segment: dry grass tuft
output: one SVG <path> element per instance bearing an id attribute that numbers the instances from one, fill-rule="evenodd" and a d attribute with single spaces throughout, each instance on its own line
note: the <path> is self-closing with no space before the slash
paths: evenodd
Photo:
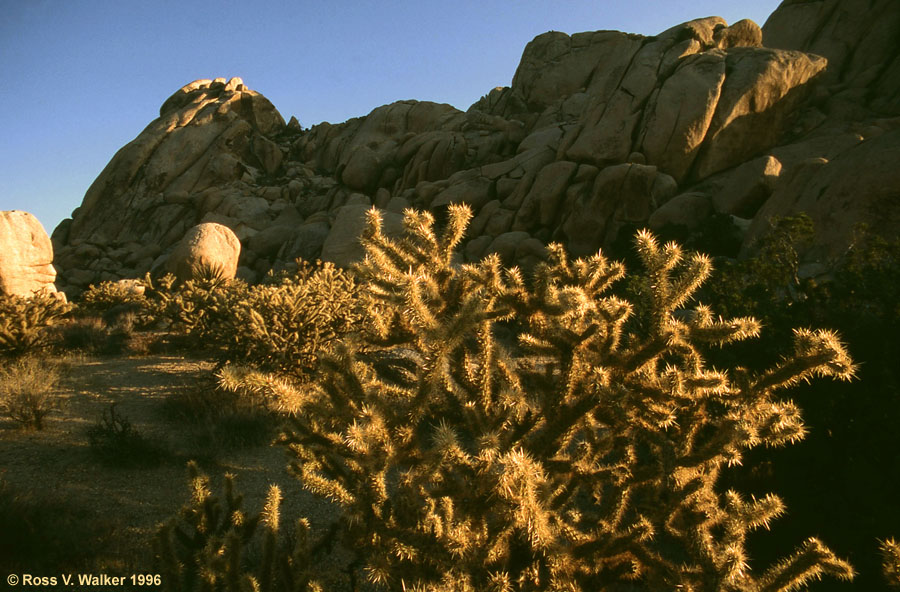
<path id="1" fill-rule="evenodd" d="M 25 357 L 10 363 L 4 368 L 0 368 L 0 410 L 9 417 L 29 429 L 42 430 L 44 425 L 44 419 L 49 413 L 58 408 L 59 403 L 57 398 L 60 375 L 59 366 L 45 359 Z"/>

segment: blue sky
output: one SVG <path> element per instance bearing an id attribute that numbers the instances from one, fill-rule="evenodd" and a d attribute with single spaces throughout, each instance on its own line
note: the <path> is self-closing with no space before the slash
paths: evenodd
<path id="1" fill-rule="evenodd" d="M 268 1 L 0 0 L 0 131 L 0 210 L 19 209 L 33 212 L 49 232 L 81 202 L 85 191 L 118 149 L 138 135 L 157 115 L 160 104 L 179 87 L 198 78 L 241 76 L 247 86 L 267 96 L 287 120 L 294 114 L 305 128 L 325 120 L 335 123 L 366 114 L 379 105 L 406 98 L 450 103 L 462 111 L 495 86 L 509 85 L 526 42 L 548 30 L 575 32 L 608 29 L 651 35 L 690 19 L 717 14 L 731 23 L 747 17 L 762 25 L 780 0 L 568 0 L 469 1 Z"/>

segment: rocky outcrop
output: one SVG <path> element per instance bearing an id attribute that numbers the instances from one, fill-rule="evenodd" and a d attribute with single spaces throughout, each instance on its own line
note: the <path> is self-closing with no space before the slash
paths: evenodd
<path id="1" fill-rule="evenodd" d="M 768 220 L 804 211 L 811 217 L 817 230 L 814 254 L 824 258 L 840 254 L 851 242 L 860 224 L 866 224 L 866 231 L 894 239 L 900 226 L 900 125 L 900 121 L 893 121 L 891 129 L 859 143 L 830 160 L 823 158 L 812 158 L 797 165 L 780 182 L 750 226 L 745 250 L 752 249 L 753 244 L 768 228 Z"/>
<path id="2" fill-rule="evenodd" d="M 746 19 L 730 25 L 717 16 L 686 22 L 651 37 L 608 31 L 568 34 L 548 31 L 528 44 L 509 87 L 494 89 L 464 112 L 444 104 L 404 100 L 377 108 L 364 117 L 303 129 L 294 117 L 288 126 L 270 103 L 235 79 L 201 80 L 185 86 L 164 102 L 158 119 L 118 153 L 89 190 L 81 206 L 53 232 L 62 283 L 76 291 L 88 283 L 162 270 L 170 252 L 191 226 L 210 221 L 229 227 L 241 242 L 240 275 L 250 280 L 291 265 L 294 258 L 324 258 L 346 266 L 361 255 L 358 241 L 365 212 L 373 205 L 388 214 L 386 225 L 397 226 L 404 207 L 431 210 L 440 223 L 450 203 L 469 203 L 475 214 L 461 248 L 467 261 L 497 252 L 510 264 L 531 267 L 551 240 L 561 241 L 579 255 L 624 244 L 635 228 L 646 226 L 684 238 L 702 232 L 715 220 L 733 220 L 734 232 L 750 231 L 753 240 L 772 216 L 819 209 L 801 180 L 815 162 L 824 162 L 822 195 L 839 194 L 840 176 L 853 162 L 859 176 L 883 175 L 881 160 L 850 157 L 888 147 L 896 125 L 897 47 L 886 40 L 900 38 L 900 4 L 887 0 L 787 0 L 761 28 Z M 843 221 L 868 221 L 891 194 L 873 188 L 873 198 L 849 200 L 842 206 L 855 212 Z M 869 2 L 879 19 L 845 16 Z M 844 241 L 847 233 L 836 228 L 825 240 Z"/>
<path id="3" fill-rule="evenodd" d="M 784 130 L 788 118 L 804 94 L 807 82 L 825 69 L 826 61 L 818 56 L 759 47 L 762 33 L 752 21 L 743 21 L 729 28 L 721 18 L 713 17 L 679 25 L 652 38 L 607 31 L 570 36 L 556 32 L 545 33 L 528 44 L 511 88 L 496 90 L 474 106 L 489 112 L 522 119 L 528 132 L 552 124 L 565 128 L 561 151 L 567 159 L 600 167 L 625 162 L 630 153 L 640 152 L 647 162 L 679 181 L 700 179 L 735 165 L 771 146 Z"/>
<path id="4" fill-rule="evenodd" d="M 241 248 L 241 243 L 229 228 L 220 224 L 208 222 L 190 228 L 168 258 L 166 268 L 181 281 L 199 278 L 209 273 L 225 279 L 230 279 L 236 276 Z"/>
<path id="5" fill-rule="evenodd" d="M 50 239 L 38 219 L 28 212 L 14 210 L 12 211 L 0 211 L 0 294 L 22 296 L 29 296 L 38 291 L 45 290 L 56 293 L 54 283 L 56 272 L 52 264 L 53 258 L 53 251 Z"/>
<path id="6" fill-rule="evenodd" d="M 571 253 L 578 256 L 589 255 L 602 248 L 609 248 L 618 237 L 620 229 L 638 227 L 646 223 L 652 213 L 673 196 L 676 185 L 672 178 L 658 171 L 656 167 L 630 163 L 607 167 L 597 173 L 590 188 L 583 191 L 568 209 L 568 214 L 561 228 Z"/>
<path id="7" fill-rule="evenodd" d="M 219 218 L 234 223 L 234 230 L 245 237 L 268 226 L 276 216 L 270 209 L 272 198 L 262 194 L 255 179 L 276 173 L 283 158 L 280 148 L 268 138 L 285 129 L 283 118 L 265 97 L 246 88 L 240 78 L 194 81 L 179 90 L 162 104 L 160 115 L 136 139 L 121 149 L 89 188 L 80 207 L 54 231 L 58 266 L 62 271 L 62 282 L 78 289 L 88 283 L 137 276 L 161 266 L 168 253 L 194 224 Z"/>
<path id="8" fill-rule="evenodd" d="M 900 30 L 900 8 L 895 0 L 785 0 L 772 14 L 763 26 L 763 42 L 767 47 L 797 50 L 816 54 L 827 58 L 829 66 L 821 81 L 827 116 L 832 119 L 859 119 L 869 111 L 881 116 L 900 116 L 900 46 L 897 41 Z"/>
<path id="9" fill-rule="evenodd" d="M 900 126 L 900 46 L 896 41 L 900 36 L 900 3 L 891 0 L 785 0 L 763 25 L 763 43 L 769 47 L 810 52 L 826 57 L 829 65 L 818 81 L 816 90 L 798 115 L 796 131 L 790 140 L 772 148 L 769 153 L 780 161 L 782 168 L 769 199 L 755 215 L 743 248 L 744 253 L 752 251 L 752 245 L 769 226 L 771 218 L 804 212 L 811 216 L 818 230 L 809 258 L 833 256 L 845 249 L 862 223 L 868 232 L 891 238 L 898 236 L 900 189 L 896 169 L 899 141 L 897 130 Z"/>
<path id="10" fill-rule="evenodd" d="M 322 260 L 334 263 L 339 266 L 346 267 L 357 261 L 361 260 L 364 255 L 364 248 L 359 240 L 366 226 L 367 215 L 372 207 L 362 204 L 343 205 L 337 212 L 334 223 L 322 246 L 321 255 Z M 389 237 L 394 237 L 401 234 L 403 228 L 402 215 L 391 212 L 382 212 L 382 232 Z"/>

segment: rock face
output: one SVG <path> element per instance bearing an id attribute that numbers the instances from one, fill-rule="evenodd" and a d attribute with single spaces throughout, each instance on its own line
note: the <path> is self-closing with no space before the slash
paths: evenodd
<path id="1" fill-rule="evenodd" d="M 761 28 L 746 19 L 730 26 L 718 16 L 694 20 L 649 37 L 610 31 L 541 34 L 527 45 L 510 86 L 492 90 L 464 112 L 442 103 L 403 101 L 378 107 L 364 117 L 303 129 L 294 118 L 288 126 L 271 103 L 236 79 L 197 80 L 164 101 L 158 118 L 115 156 L 86 194 L 83 204 L 53 232 L 63 283 L 76 290 L 93 281 L 137 276 L 159 268 L 190 227 L 210 221 L 231 228 L 243 246 L 238 264 L 249 279 L 291 265 L 293 258 L 326 258 L 346 266 L 361 255 L 357 242 L 363 213 L 372 205 L 390 214 L 388 224 L 396 224 L 404 206 L 430 210 L 440 221 L 450 203 L 468 203 L 475 214 L 461 250 L 469 261 L 497 251 L 511 264 L 532 266 L 549 240 L 562 241 L 577 255 L 623 243 L 638 226 L 698 233 L 715 216 L 733 219 L 755 239 L 770 216 L 809 211 L 831 207 L 832 201 L 815 201 L 803 181 L 815 162 L 823 163 L 822 195 L 843 195 L 842 172 L 859 166 L 856 176 L 892 178 L 883 159 L 864 157 L 882 149 L 893 155 L 900 112 L 900 50 L 892 40 L 900 37 L 900 4 L 893 0 L 786 0 Z M 868 199 L 833 198 L 849 213 L 842 220 L 869 221 L 893 199 L 888 184 Z M 835 228 L 824 240 L 841 242 L 848 234 Z M 895 233 L 890 216 L 872 228 Z"/>
<path id="2" fill-rule="evenodd" d="M 321 255 L 321 260 L 331 262 L 342 267 L 347 267 L 360 260 L 364 255 L 364 249 L 359 239 L 366 225 L 366 217 L 370 209 L 368 205 L 346 205 L 338 209 L 332 228 L 322 246 Z M 403 229 L 402 215 L 391 212 L 382 212 L 382 231 L 386 236 L 393 237 L 400 235 Z"/>
<path id="3" fill-rule="evenodd" d="M 828 87 L 828 103 L 830 117 L 857 118 L 868 109 L 886 116 L 900 115 L 900 48 L 896 41 L 900 32 L 900 10 L 895 0 L 786 0 L 774 11 L 763 28 L 763 43 L 769 47 L 798 50 L 824 56 L 829 61 L 829 67 L 822 80 L 822 84 Z"/>
<path id="4" fill-rule="evenodd" d="M 0 293 L 8 295 L 29 296 L 40 290 L 56 291 L 54 284 L 56 272 L 52 264 L 53 258 L 53 251 L 50 239 L 40 222 L 30 212 L 14 211 L 0 211 Z"/>
<path id="5" fill-rule="evenodd" d="M 220 224 L 210 222 L 197 225 L 189 229 L 168 258 L 167 269 L 182 281 L 200 277 L 208 269 L 223 278 L 230 279 L 236 276 L 241 248 L 240 241 L 229 228 Z"/>
<path id="6" fill-rule="evenodd" d="M 753 222 L 748 232 L 747 249 L 768 227 L 768 220 L 773 217 L 781 217 L 802 211 L 810 215 L 818 231 L 817 248 L 823 257 L 838 255 L 852 240 L 857 225 L 861 223 L 868 225 L 867 231 L 894 239 L 900 225 L 900 120 L 895 128 L 854 146 L 830 160 L 819 158 L 810 159 L 795 167 L 776 188 Z"/>

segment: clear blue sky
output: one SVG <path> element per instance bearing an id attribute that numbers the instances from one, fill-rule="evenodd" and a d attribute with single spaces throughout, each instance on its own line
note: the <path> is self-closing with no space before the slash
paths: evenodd
<path id="1" fill-rule="evenodd" d="M 404 1 L 336 0 L 270 1 L 0 0 L 0 210 L 19 209 L 33 212 L 49 232 L 81 202 L 85 191 L 118 149 L 138 135 L 157 115 L 160 104 L 179 87 L 198 78 L 241 76 L 247 86 L 267 96 L 287 120 L 294 114 L 305 128 L 325 120 L 335 123 L 366 114 L 378 106 L 404 98 L 449 103 L 463 110 L 494 87 L 509 85 L 526 42 L 549 29 L 570 33 L 607 29 L 652 35 L 687 20 L 716 14 L 731 23 L 747 17 L 762 25 L 780 0 L 516 0 Z"/>

